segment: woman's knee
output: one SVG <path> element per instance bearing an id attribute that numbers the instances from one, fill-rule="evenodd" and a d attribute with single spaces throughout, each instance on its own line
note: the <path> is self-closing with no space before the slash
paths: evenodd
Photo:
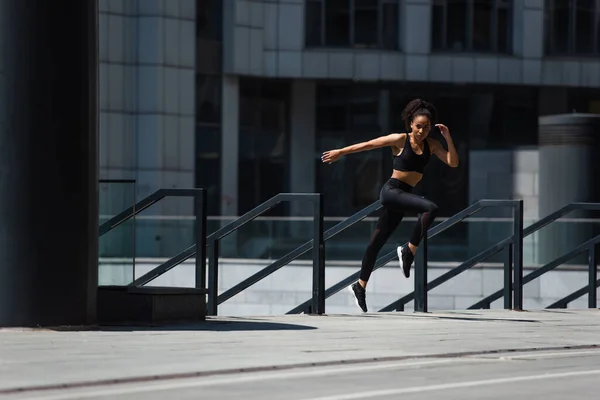
<path id="1" fill-rule="evenodd" d="M 438 213 L 438 207 L 435 203 L 431 202 L 432 203 L 429 203 L 422 215 L 422 217 L 426 220 L 428 225 L 432 225 L 431 224 L 435 219 Z"/>
<path id="2" fill-rule="evenodd" d="M 433 216 L 437 215 L 439 209 L 437 205 L 435 203 L 431 202 L 428 204 L 427 211 L 425 211 L 429 213 Z"/>

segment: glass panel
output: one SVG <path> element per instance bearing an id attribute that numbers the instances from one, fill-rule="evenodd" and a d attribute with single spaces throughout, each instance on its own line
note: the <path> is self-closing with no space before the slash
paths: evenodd
<path id="1" fill-rule="evenodd" d="M 512 17 L 513 11 L 511 2 L 501 1 L 498 7 L 497 14 L 497 52 L 510 53 L 512 50 L 512 40 L 513 42 L 512 33 L 513 33 L 512 26 Z"/>
<path id="2" fill-rule="evenodd" d="M 551 9 L 550 10 L 552 17 L 552 53 L 560 53 L 564 54 L 568 52 L 569 48 L 568 44 L 571 39 L 570 28 L 569 30 L 570 22 L 569 24 L 570 16 L 570 1 L 561 0 L 559 1 L 554 1 Z"/>
<path id="3" fill-rule="evenodd" d="M 322 45 L 322 40 L 321 36 L 323 19 L 322 16 L 322 1 L 314 1 L 308 0 L 306 6 L 306 20 L 305 24 L 306 28 L 305 36 L 306 46 L 318 46 Z"/>
<path id="4" fill-rule="evenodd" d="M 313 216 L 301 217 L 291 217 L 259 217 L 241 228 L 235 240 L 228 237 L 222 240 L 231 242 L 221 254 L 222 258 L 266 259 L 273 260 L 281 258 L 290 251 L 312 239 Z M 512 235 L 512 218 L 478 217 L 474 215 L 432 238 L 429 243 L 429 260 L 433 267 L 463 262 Z M 378 211 L 343 231 L 326 242 L 326 262 L 348 261 L 357 262 L 362 260 L 366 246 L 376 226 L 380 212 Z M 407 215 L 379 253 L 379 257 L 395 250 L 397 246 L 408 241 L 417 220 L 415 215 Z M 524 265 L 540 264 L 539 250 L 540 243 L 538 236 L 531 235 L 524 239 Z M 209 217 L 209 234 L 219 227 L 233 221 L 233 217 Z M 324 229 L 329 230 L 348 216 L 326 216 L 324 222 Z M 504 263 L 505 255 L 501 252 L 483 262 L 494 267 L 499 267 Z M 593 225 L 596 233 L 600 227 L 600 221 L 591 219 L 586 221 L 591 229 Z M 564 219 L 563 223 L 575 228 L 575 220 Z M 309 252 L 299 259 L 303 260 L 311 260 L 313 255 Z M 535 220 L 525 220 L 524 227 L 531 225 Z M 434 222 L 434 226 L 446 220 L 440 217 Z M 581 238 L 585 241 L 593 237 L 589 235 Z M 393 260 L 390 266 L 397 261 Z"/>
<path id="5" fill-rule="evenodd" d="M 356 131 L 374 131 L 376 132 L 380 130 L 379 122 L 379 89 L 363 85 L 357 85 L 352 87 L 352 96 L 346 99 L 349 106 L 349 124 L 352 129 Z"/>
<path id="6" fill-rule="evenodd" d="M 196 2 L 197 12 L 197 22 L 196 26 L 197 32 L 197 37 L 200 39 L 205 39 L 222 40 L 222 30 L 223 8 L 223 0 L 201 0 Z"/>
<path id="7" fill-rule="evenodd" d="M 204 75 L 196 74 L 196 81 L 197 115 L 197 122 L 214 123 L 220 123 L 221 117 L 221 76 Z"/>
<path id="8" fill-rule="evenodd" d="M 595 51 L 596 53 L 600 53 L 600 1 L 597 0 L 597 4 L 595 12 Z"/>
<path id="9" fill-rule="evenodd" d="M 340 85 L 318 85 L 317 90 L 317 96 L 316 123 L 317 131 L 342 131 L 346 129 L 348 125 L 348 104 L 347 99 L 349 95 L 349 87 Z"/>
<path id="10" fill-rule="evenodd" d="M 467 8 L 467 2 L 464 0 L 449 0 L 447 3 L 447 49 L 454 51 L 464 51 L 468 50 L 467 39 Z"/>
<path id="11" fill-rule="evenodd" d="M 473 34 L 473 49 L 477 51 L 491 51 L 493 48 L 491 31 L 493 27 L 492 19 L 494 8 L 494 3 L 487 0 L 477 0 L 474 5 Z"/>
<path id="12" fill-rule="evenodd" d="M 287 179 L 289 160 L 287 150 L 289 143 L 288 121 L 290 89 L 289 82 L 271 82 L 267 80 L 245 79 L 240 82 L 240 120 L 239 145 L 238 190 L 240 194 L 238 201 L 238 210 L 240 214 L 246 212 L 279 193 L 287 191 L 288 179 Z M 276 215 L 276 211 L 270 210 L 268 215 Z"/>
<path id="13" fill-rule="evenodd" d="M 325 40 L 327 46 L 348 46 L 350 43 L 350 15 L 349 0 L 328 0 L 325 5 L 325 19 L 326 35 Z"/>
<path id="14" fill-rule="evenodd" d="M 98 285 L 126 285 L 132 282 L 135 275 L 135 237 L 136 219 L 132 218 L 113 229 L 99 238 Z M 101 225 L 111 218 L 135 204 L 135 181 L 115 180 L 99 180 L 99 224 Z"/>
<path id="15" fill-rule="evenodd" d="M 553 16 L 551 10 L 552 4 L 552 0 L 546 0 L 544 16 L 544 50 L 545 54 L 551 54 L 553 50 L 553 46 L 552 42 L 553 34 L 552 30 L 553 28 Z"/>
<path id="16" fill-rule="evenodd" d="M 196 176 L 196 187 L 207 189 L 207 211 L 208 215 L 218 215 L 220 212 L 220 195 L 221 151 L 221 129 L 220 125 L 199 123 L 196 127 Z"/>
<path id="17" fill-rule="evenodd" d="M 432 33 L 432 45 L 433 49 L 438 50 L 444 49 L 444 37 L 445 33 L 444 28 L 444 3 L 438 0 L 433 6 Z"/>
<path id="18" fill-rule="evenodd" d="M 357 3 L 354 10 L 354 41 L 353 45 L 356 47 L 378 47 L 378 11 L 377 4 L 372 2 L 370 6 L 359 6 Z"/>
<path id="19" fill-rule="evenodd" d="M 398 3 L 384 3 L 382 11 L 382 32 L 383 48 L 388 49 L 398 49 L 399 47 L 398 40 L 399 33 L 398 24 L 399 16 Z"/>
<path id="20" fill-rule="evenodd" d="M 576 4 L 575 17 L 575 36 L 574 40 L 575 46 L 576 53 L 593 53 L 593 40 L 594 33 L 596 1 L 594 0 L 578 0 Z"/>
<path id="21" fill-rule="evenodd" d="M 220 75 L 206 75 L 198 74 L 196 82 L 197 87 L 196 96 L 197 111 L 196 116 L 196 138 L 195 143 L 196 179 L 196 186 L 207 189 L 208 215 L 219 214 L 220 210 L 221 130 L 222 84 Z"/>

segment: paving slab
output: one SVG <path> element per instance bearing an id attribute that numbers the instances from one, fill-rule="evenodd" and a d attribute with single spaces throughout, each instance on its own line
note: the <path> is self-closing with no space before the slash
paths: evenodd
<path id="1" fill-rule="evenodd" d="M 518 351 L 576 349 L 593 349 L 600 346 L 600 310 L 568 310 L 518 311 L 504 310 L 453 311 L 429 313 L 377 313 L 358 315 L 330 315 L 316 316 L 298 315 L 243 318 L 227 317 L 210 317 L 205 323 L 148 328 L 140 327 L 101 327 L 90 329 L 0 329 L 0 395 L 54 388 L 105 386 L 118 383 L 149 382 L 160 380 L 206 377 L 216 378 L 246 371 L 277 371 L 346 365 L 372 365 L 376 363 L 423 359 L 455 358 Z"/>

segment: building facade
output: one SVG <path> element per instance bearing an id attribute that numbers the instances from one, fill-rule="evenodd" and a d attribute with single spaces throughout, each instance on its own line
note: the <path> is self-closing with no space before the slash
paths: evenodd
<path id="1" fill-rule="evenodd" d="M 326 216 L 348 216 L 373 202 L 391 171 L 392 157 L 389 148 L 352 155 L 331 166 L 320 163 L 321 152 L 405 129 L 399 113 L 410 99 L 421 96 L 437 105 L 440 121 L 449 126 L 461 159 L 460 167 L 452 170 L 433 160 L 417 191 L 438 202 L 443 216 L 451 215 L 479 198 L 525 198 L 527 215 L 536 218 L 538 117 L 575 111 L 600 113 L 600 0 L 460 0 L 172 0 L 116 1 L 101 0 L 100 5 L 101 178 L 136 178 L 138 199 L 161 187 L 206 187 L 211 216 L 238 216 L 280 192 L 323 192 Z M 166 203 L 160 212 L 177 215 L 191 214 L 191 203 Z M 306 215 L 303 203 L 273 209 L 271 215 Z M 158 233 L 147 228 L 146 239 Z"/>
<path id="2" fill-rule="evenodd" d="M 449 126 L 461 157 L 461 166 L 455 170 L 446 169 L 438 162 L 433 162 L 419 190 L 438 201 L 445 215 L 453 214 L 471 202 L 481 188 L 472 179 L 474 172 L 492 168 L 476 156 L 478 151 L 526 149 L 537 145 L 538 116 L 569 112 L 600 112 L 600 40 L 599 25 L 600 5 L 598 1 L 494 0 L 490 1 L 400 0 L 228 0 L 197 3 L 206 9 L 205 27 L 201 53 L 218 57 L 218 62 L 199 56 L 198 70 L 220 67 L 220 73 L 212 74 L 213 70 L 198 74 L 197 154 L 196 185 L 211 188 L 222 215 L 239 215 L 279 192 L 324 192 L 326 216 L 348 215 L 373 202 L 392 167 L 390 149 L 352 155 L 331 166 L 320 164 L 321 152 L 405 129 L 399 115 L 406 102 L 419 95 L 435 103 L 441 121 Z M 211 31 L 222 52 L 208 51 Z"/>

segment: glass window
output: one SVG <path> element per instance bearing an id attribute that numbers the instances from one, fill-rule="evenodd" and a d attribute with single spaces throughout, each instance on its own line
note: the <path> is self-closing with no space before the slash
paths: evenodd
<path id="1" fill-rule="evenodd" d="M 222 29 L 223 7 L 223 0 L 196 0 L 196 8 L 197 18 L 196 22 L 197 36 L 199 39 L 222 40 Z"/>
<path id="2" fill-rule="evenodd" d="M 240 195 L 238 201 L 238 211 L 241 215 L 279 193 L 288 191 L 287 187 L 289 183 L 289 159 L 287 149 L 289 145 L 289 134 L 288 124 L 290 88 L 289 82 L 247 78 L 240 80 L 240 111 L 238 189 Z M 282 215 L 285 211 L 285 207 L 277 207 L 263 215 Z"/>
<path id="3" fill-rule="evenodd" d="M 206 188 L 207 192 L 208 210 L 209 215 L 220 215 L 220 175 L 221 137 L 221 75 L 206 75 L 196 74 L 196 138 L 195 142 L 196 148 L 196 186 Z"/>
<path id="4" fill-rule="evenodd" d="M 399 43 L 398 37 L 399 27 L 398 21 L 399 17 L 399 11 L 398 0 L 306 0 L 305 21 L 305 46 L 310 47 L 348 47 L 398 49 Z"/>
<path id="5" fill-rule="evenodd" d="M 464 52 L 464 51 L 510 53 L 512 49 L 512 16 L 513 4 L 512 0 L 434 0 L 432 14 L 432 46 L 433 50 Z"/>
<path id="6" fill-rule="evenodd" d="M 399 7 L 396 1 L 390 2 L 383 2 L 381 9 L 382 33 L 382 47 L 386 49 L 399 49 L 399 33 L 398 29 L 399 11 Z"/>
<path id="7" fill-rule="evenodd" d="M 348 0 L 327 0 L 325 4 L 325 45 L 330 46 L 348 46 L 350 43 L 350 10 Z"/>
<path id="8" fill-rule="evenodd" d="M 307 0 L 305 12 L 305 40 L 306 46 L 319 46 L 323 41 L 322 21 L 323 9 L 323 4 L 321 1 Z"/>
<path id="9" fill-rule="evenodd" d="M 211 123 L 220 123 L 221 117 L 221 75 L 206 75 L 196 74 L 196 97 L 197 119 L 198 122 Z"/>
<path id="10" fill-rule="evenodd" d="M 473 50 L 478 51 L 492 51 L 493 35 L 493 18 L 494 4 L 488 0 L 476 0 L 474 4 L 473 27 Z"/>
<path id="11" fill-rule="evenodd" d="M 356 47 L 377 47 L 379 42 L 378 37 L 378 30 L 373 28 L 378 26 L 378 3 L 371 1 L 355 0 L 354 13 L 353 19 L 354 23 L 354 43 Z"/>
<path id="12" fill-rule="evenodd" d="M 353 154 L 332 165 L 325 165 L 320 161 L 320 155 L 325 150 L 342 147 L 369 140 L 384 134 L 380 125 L 380 103 L 381 89 L 377 85 L 367 84 L 321 84 L 317 86 L 316 152 L 319 156 L 316 161 L 317 191 L 323 193 L 325 198 L 325 214 L 329 216 L 343 216 L 350 215 L 369 205 L 377 199 L 384 180 L 390 172 L 391 162 L 391 150 L 387 148 Z"/>
<path id="13" fill-rule="evenodd" d="M 546 0 L 545 35 L 545 47 L 547 55 L 567 55 L 576 54 L 581 55 L 592 54 L 597 55 L 600 51 L 600 0 Z"/>
<path id="14" fill-rule="evenodd" d="M 580 0 L 576 2 L 574 24 L 575 22 L 575 37 L 574 35 L 575 51 L 578 53 L 592 53 L 594 50 L 594 46 L 595 14 L 595 0 L 582 1 Z"/>

